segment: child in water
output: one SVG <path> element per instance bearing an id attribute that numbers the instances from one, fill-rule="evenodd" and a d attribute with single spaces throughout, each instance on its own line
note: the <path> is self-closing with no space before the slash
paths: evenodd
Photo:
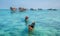
<path id="1" fill-rule="evenodd" d="M 33 30 L 34 26 L 35 26 L 35 22 L 32 22 L 32 24 L 28 26 L 29 31 Z M 28 18 L 30 17 L 26 16 L 25 19 L 26 26 L 28 23 Z"/>
<path id="2" fill-rule="evenodd" d="M 28 18 L 30 17 L 26 16 L 25 18 L 25 22 L 27 25 L 28 22 Z"/>
<path id="3" fill-rule="evenodd" d="M 29 31 L 33 30 L 33 29 L 35 26 L 35 22 L 32 22 L 31 26 L 30 24 L 29 27 Z"/>

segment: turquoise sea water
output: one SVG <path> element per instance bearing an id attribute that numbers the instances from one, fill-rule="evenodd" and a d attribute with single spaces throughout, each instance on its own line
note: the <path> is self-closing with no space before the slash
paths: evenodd
<path id="1" fill-rule="evenodd" d="M 7 9 L 0 9 L 0 36 L 60 36 L 60 10 L 55 11 L 43 10 L 38 11 L 37 9 L 37 11 L 33 11 L 29 10 L 22 12 L 16 11 L 15 13 L 11 13 L 11 11 Z M 36 23 L 34 30 L 32 32 L 28 32 L 28 25 L 32 23 L 34 20 Z M 26 26 L 24 19 L 25 21 L 25 16 L 28 16 L 29 17 L 28 24 Z"/>

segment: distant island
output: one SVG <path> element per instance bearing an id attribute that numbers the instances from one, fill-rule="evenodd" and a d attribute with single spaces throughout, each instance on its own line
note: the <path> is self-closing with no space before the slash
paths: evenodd
<path id="1" fill-rule="evenodd" d="M 23 7 L 19 7 L 18 10 L 21 12 L 28 10 L 34 11 L 39 10 L 44 10 L 41 8 L 36 9 L 32 8 L 28 9 Z M 10 10 L 15 11 L 18 9 L 15 7 L 10 7 Z M 50 10 L 54 11 L 57 11 L 57 9 L 49 8 L 51 9 L 46 9 L 52 11 Z"/>
<path id="2" fill-rule="evenodd" d="M 47 10 L 51 10 L 56 11 L 58 9 L 54 9 L 51 8 Z"/>

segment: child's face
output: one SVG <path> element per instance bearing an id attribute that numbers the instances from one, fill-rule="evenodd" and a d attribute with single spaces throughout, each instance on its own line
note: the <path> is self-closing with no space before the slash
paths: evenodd
<path id="1" fill-rule="evenodd" d="M 30 25 L 29 28 L 29 30 L 32 30 L 33 29 Z"/>

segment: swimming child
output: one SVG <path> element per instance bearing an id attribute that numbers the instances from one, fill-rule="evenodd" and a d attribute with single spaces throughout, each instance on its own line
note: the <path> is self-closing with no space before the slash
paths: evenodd
<path id="1" fill-rule="evenodd" d="M 35 26 L 35 22 L 32 22 L 31 26 L 30 24 L 29 27 L 29 31 L 33 30 L 33 29 Z"/>
<path id="2" fill-rule="evenodd" d="M 25 22 L 27 25 L 28 22 L 28 18 L 30 17 L 26 16 L 25 18 Z"/>

